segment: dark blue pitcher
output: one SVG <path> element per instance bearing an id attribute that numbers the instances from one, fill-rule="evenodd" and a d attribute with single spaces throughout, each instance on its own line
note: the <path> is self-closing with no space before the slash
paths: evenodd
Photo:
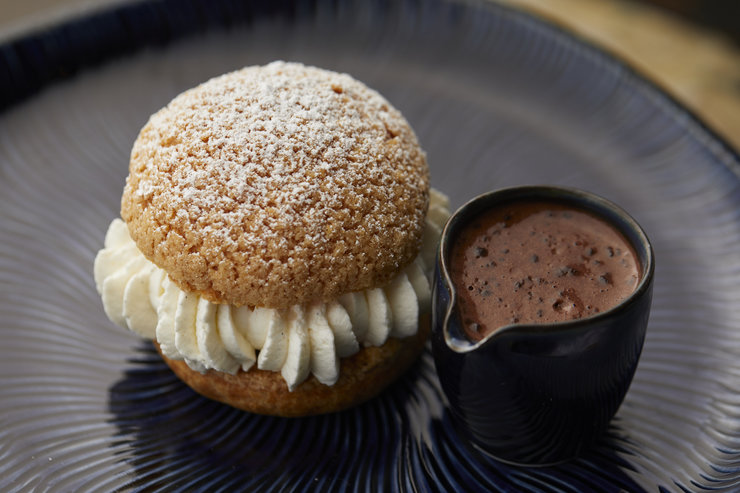
<path id="1" fill-rule="evenodd" d="M 624 398 L 636 369 L 643 344 L 650 311 L 654 271 L 653 249 L 643 229 L 623 210 L 605 199 L 583 191 L 546 186 L 528 186 L 500 190 L 481 195 L 462 206 L 448 221 L 441 238 L 434 284 L 432 345 L 436 368 L 452 414 L 473 443 L 498 459 L 515 464 L 540 465 L 557 463 L 577 456 L 604 432 Z M 545 324 L 514 324 L 501 327 L 479 341 L 472 340 L 466 334 L 457 309 L 456 292 L 449 273 L 450 251 L 461 229 L 480 214 L 505 202 L 515 200 L 554 200 L 592 212 L 617 228 L 633 245 L 640 264 L 640 279 L 634 293 L 612 308 L 592 316 L 571 321 Z"/>

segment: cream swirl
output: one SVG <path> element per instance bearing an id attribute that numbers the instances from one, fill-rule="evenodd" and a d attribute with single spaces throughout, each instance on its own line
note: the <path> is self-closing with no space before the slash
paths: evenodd
<path id="1" fill-rule="evenodd" d="M 292 306 L 285 310 L 212 303 L 196 294 L 185 292 L 169 279 L 166 273 L 143 256 L 129 235 L 127 225 L 120 219 L 113 220 L 106 235 L 104 248 L 96 256 L 94 267 L 96 287 L 102 298 L 106 315 L 116 324 L 159 343 L 162 351 L 168 358 L 185 361 L 192 369 L 202 372 L 212 369 L 233 374 L 240 369 L 247 371 L 255 364 L 262 370 L 279 371 L 291 391 L 312 373 L 322 384 L 333 385 L 339 377 L 339 359 L 357 353 L 361 346 L 381 346 L 390 337 L 404 338 L 416 334 L 420 313 L 428 308 L 431 296 L 429 278 L 441 229 L 449 214 L 447 197 L 432 189 L 421 250 L 416 259 L 384 287 L 346 294 L 331 302 Z"/>

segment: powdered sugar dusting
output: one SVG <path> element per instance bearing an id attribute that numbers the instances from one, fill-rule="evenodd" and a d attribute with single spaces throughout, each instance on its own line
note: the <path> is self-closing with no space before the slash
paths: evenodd
<path id="1" fill-rule="evenodd" d="M 209 81 L 176 97 L 166 108 L 153 115 L 134 146 L 129 176 L 121 210 L 140 249 L 184 286 L 226 303 L 272 306 L 330 298 L 347 291 L 364 289 L 389 278 L 399 267 L 408 264 L 417 252 L 428 199 L 428 173 L 423 153 L 406 121 L 382 96 L 347 75 L 279 61 L 263 67 L 250 67 Z"/>

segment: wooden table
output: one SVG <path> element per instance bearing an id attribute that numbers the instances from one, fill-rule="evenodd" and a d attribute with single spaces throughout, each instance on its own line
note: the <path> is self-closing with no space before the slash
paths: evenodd
<path id="1" fill-rule="evenodd" d="M 633 1 L 615 0 L 497 0 L 537 14 L 576 33 L 580 36 L 599 45 L 636 68 L 697 114 L 711 127 L 731 143 L 735 149 L 740 149 L 740 47 L 723 34 L 700 26 L 662 9 Z"/>

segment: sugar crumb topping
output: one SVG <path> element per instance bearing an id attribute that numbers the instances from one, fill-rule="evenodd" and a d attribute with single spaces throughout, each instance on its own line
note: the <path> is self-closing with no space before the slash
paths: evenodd
<path id="1" fill-rule="evenodd" d="M 169 105 L 153 115 L 138 136 L 132 151 L 129 174 L 122 201 L 122 214 L 137 245 L 148 258 L 167 271 L 183 289 L 200 293 L 212 301 L 242 305 L 280 307 L 312 301 L 327 301 L 345 292 L 366 289 L 388 281 L 417 254 L 428 201 L 428 171 L 423 151 L 407 121 L 386 99 L 352 77 L 295 63 L 276 62 L 262 67 L 249 67 L 211 80 L 176 97 Z"/>

